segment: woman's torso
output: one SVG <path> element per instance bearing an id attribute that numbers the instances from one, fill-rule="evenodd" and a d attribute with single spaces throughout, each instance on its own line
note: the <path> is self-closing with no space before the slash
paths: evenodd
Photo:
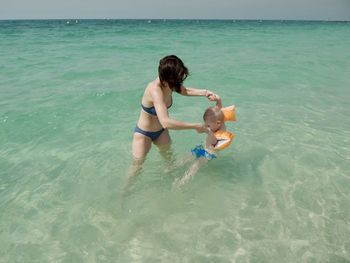
<path id="1" fill-rule="evenodd" d="M 162 125 L 161 125 L 157 116 L 152 114 L 156 114 L 155 110 L 153 109 L 154 105 L 151 93 L 153 89 L 162 89 L 163 96 L 163 100 L 167 108 L 169 108 L 172 104 L 172 92 L 170 88 L 162 88 L 158 79 L 156 79 L 148 85 L 144 92 L 141 103 L 143 107 L 148 108 L 150 113 L 146 112 L 145 110 L 141 108 L 140 115 L 137 125 L 142 129 L 148 131 L 157 131 L 161 129 L 162 129 Z"/>

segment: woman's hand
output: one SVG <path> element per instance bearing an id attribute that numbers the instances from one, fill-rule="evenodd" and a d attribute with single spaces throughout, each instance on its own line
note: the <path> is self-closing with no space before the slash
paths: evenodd
<path id="1" fill-rule="evenodd" d="M 211 101 L 215 101 L 217 105 L 221 110 L 222 106 L 222 102 L 220 96 L 212 92 L 207 90 L 206 93 L 206 97 Z"/>
<path id="2" fill-rule="evenodd" d="M 216 101 L 221 98 L 216 94 L 208 90 L 206 90 L 205 96 L 211 101 Z"/>
<path id="3" fill-rule="evenodd" d="M 208 132 L 208 128 L 203 124 L 199 123 L 201 124 L 196 124 L 195 128 L 198 133 L 204 133 Z"/>

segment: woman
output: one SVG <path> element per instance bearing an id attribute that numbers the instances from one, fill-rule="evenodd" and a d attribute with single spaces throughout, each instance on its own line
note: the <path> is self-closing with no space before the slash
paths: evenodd
<path id="1" fill-rule="evenodd" d="M 200 133 L 205 132 L 206 129 L 202 123 L 190 123 L 179 121 L 169 117 L 168 110 L 172 105 L 172 94 L 174 91 L 185 96 L 205 96 L 211 101 L 215 101 L 218 96 L 209 90 L 198 89 L 186 87 L 182 85 L 188 74 L 188 70 L 180 59 L 174 55 L 164 57 L 160 61 L 158 71 L 159 76 L 156 79 L 149 83 L 144 92 L 141 104 L 142 108 L 139 119 L 135 128 L 132 145 L 132 152 L 134 161 L 128 176 L 136 175 L 140 169 L 143 162 L 153 143 L 159 148 L 162 154 L 166 156 L 169 149 L 171 140 L 169 134 L 168 129 L 172 129 L 176 130 L 183 129 L 193 129 Z"/>

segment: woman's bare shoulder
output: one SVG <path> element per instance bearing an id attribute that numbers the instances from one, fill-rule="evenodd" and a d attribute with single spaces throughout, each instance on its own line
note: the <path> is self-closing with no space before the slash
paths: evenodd
<path id="1" fill-rule="evenodd" d="M 157 92 L 161 91 L 161 88 L 159 80 L 156 79 L 148 83 L 147 87 L 146 88 L 147 91 L 150 92 Z"/>
<path id="2" fill-rule="evenodd" d="M 148 105 L 152 105 L 153 103 L 153 98 L 154 94 L 161 92 L 161 89 L 156 80 L 152 80 L 154 81 L 149 82 L 146 87 L 144 93 L 142 101 L 143 104 Z"/>

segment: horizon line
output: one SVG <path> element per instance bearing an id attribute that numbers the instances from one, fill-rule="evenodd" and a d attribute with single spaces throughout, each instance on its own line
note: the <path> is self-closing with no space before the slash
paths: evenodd
<path id="1" fill-rule="evenodd" d="M 273 18 L 269 19 L 249 18 L 75 18 L 70 18 L 0 18 L 0 21 L 27 21 L 32 20 L 30 21 L 53 20 L 59 20 L 57 21 L 66 20 L 127 20 L 156 21 L 166 21 L 168 20 L 173 21 L 177 20 L 192 21 L 281 21 L 297 21 L 301 22 L 305 21 L 310 22 L 350 22 L 350 20 L 323 19 L 283 19 Z"/>

